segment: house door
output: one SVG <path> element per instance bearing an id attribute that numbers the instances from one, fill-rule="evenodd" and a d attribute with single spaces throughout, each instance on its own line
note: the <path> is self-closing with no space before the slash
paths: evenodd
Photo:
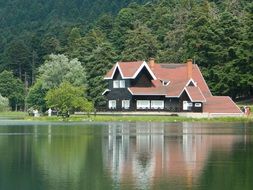
<path id="1" fill-rule="evenodd" d="M 189 101 L 183 101 L 183 110 L 186 111 L 191 111 L 192 109 L 193 103 Z"/>
<path id="2" fill-rule="evenodd" d="M 183 101 L 183 110 L 186 110 L 184 111 L 188 110 L 188 101 Z"/>

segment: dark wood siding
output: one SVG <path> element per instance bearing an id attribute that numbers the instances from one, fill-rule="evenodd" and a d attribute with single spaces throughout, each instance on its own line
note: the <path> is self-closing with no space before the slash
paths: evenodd
<path id="1" fill-rule="evenodd" d="M 110 90 L 114 90 L 113 85 L 113 80 L 125 80 L 125 88 L 131 87 L 130 86 L 130 80 L 128 79 L 122 79 L 122 75 L 121 77 L 120 73 L 118 69 L 115 71 L 115 74 L 113 78 L 114 79 L 108 80 L 108 87 Z"/>
<path id="2" fill-rule="evenodd" d="M 192 102 L 193 106 L 192 107 L 191 109 L 186 111 L 187 110 L 183 110 L 183 101 L 190 101 L 191 103 L 191 101 L 187 93 L 184 91 L 181 96 L 179 100 L 180 107 L 180 111 L 185 112 L 203 112 L 203 103 L 199 102 Z M 201 103 L 201 107 L 197 107 L 196 108 L 195 103 Z"/>
<path id="3" fill-rule="evenodd" d="M 165 101 L 165 109 L 172 112 L 176 112 L 180 111 L 180 103 L 179 98 L 166 98 Z"/>
<path id="4" fill-rule="evenodd" d="M 136 78 L 131 80 L 131 87 L 151 87 L 152 85 L 152 81 L 151 83 L 152 77 L 149 73 L 147 69 L 144 67 L 137 76 Z"/>
<path id="5" fill-rule="evenodd" d="M 115 89 L 111 91 L 106 94 L 107 101 L 107 105 L 106 109 L 108 109 L 108 102 L 110 100 L 116 100 L 116 110 L 122 110 L 122 100 L 130 100 L 130 109 L 132 105 L 131 104 L 132 96 L 128 90 L 127 88 L 118 88 L 116 89 Z"/>

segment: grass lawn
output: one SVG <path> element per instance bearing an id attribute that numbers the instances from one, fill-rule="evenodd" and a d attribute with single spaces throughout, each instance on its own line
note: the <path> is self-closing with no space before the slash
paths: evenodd
<path id="1" fill-rule="evenodd" d="M 28 116 L 28 113 L 26 112 L 14 112 L 11 111 L 7 112 L 0 112 L 0 119 L 1 117 L 14 118 L 24 118 Z"/>
<path id="2" fill-rule="evenodd" d="M 72 115 L 68 118 L 63 119 L 65 118 L 55 116 L 49 117 L 45 116 L 41 117 L 34 118 L 36 117 L 30 117 L 30 116 L 25 118 L 26 120 L 30 120 L 35 121 L 35 120 L 44 121 L 85 121 L 106 122 L 112 122 L 116 121 L 121 122 L 121 121 L 130 122 L 134 121 L 147 122 L 253 122 L 253 117 L 252 115 L 248 117 L 231 117 L 211 118 L 200 118 L 202 119 L 195 118 L 191 118 L 172 116 L 115 116 L 101 115 L 93 116 L 93 115 L 89 117 L 85 115 Z"/>

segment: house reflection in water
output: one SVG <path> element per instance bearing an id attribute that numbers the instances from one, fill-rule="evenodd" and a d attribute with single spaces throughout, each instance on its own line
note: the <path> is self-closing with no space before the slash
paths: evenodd
<path id="1" fill-rule="evenodd" d="M 203 126 L 203 124 L 179 123 L 172 124 L 160 123 L 112 123 L 106 129 L 103 141 L 103 150 L 104 164 L 111 175 L 116 186 L 122 184 L 133 184 L 138 189 L 144 189 L 155 188 L 156 180 L 163 179 L 167 181 L 174 180 L 178 180 L 190 187 L 195 183 L 204 167 L 210 153 L 215 150 L 226 152 L 231 152 L 233 143 L 242 140 L 242 136 L 232 135 L 233 127 L 219 129 L 218 126 L 215 131 L 207 126 Z"/>

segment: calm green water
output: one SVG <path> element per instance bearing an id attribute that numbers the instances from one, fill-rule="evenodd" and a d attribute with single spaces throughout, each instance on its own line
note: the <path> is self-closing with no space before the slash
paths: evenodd
<path id="1" fill-rule="evenodd" d="M 229 123 L 202 124 L 198 123 L 119 123 L 87 124 L 77 123 L 69 125 L 65 124 L 33 123 L 14 121 L 0 121 L 0 190 L 81 190 L 85 189 L 92 190 L 123 189 L 178 189 L 235 190 L 253 190 L 253 124 Z"/>

